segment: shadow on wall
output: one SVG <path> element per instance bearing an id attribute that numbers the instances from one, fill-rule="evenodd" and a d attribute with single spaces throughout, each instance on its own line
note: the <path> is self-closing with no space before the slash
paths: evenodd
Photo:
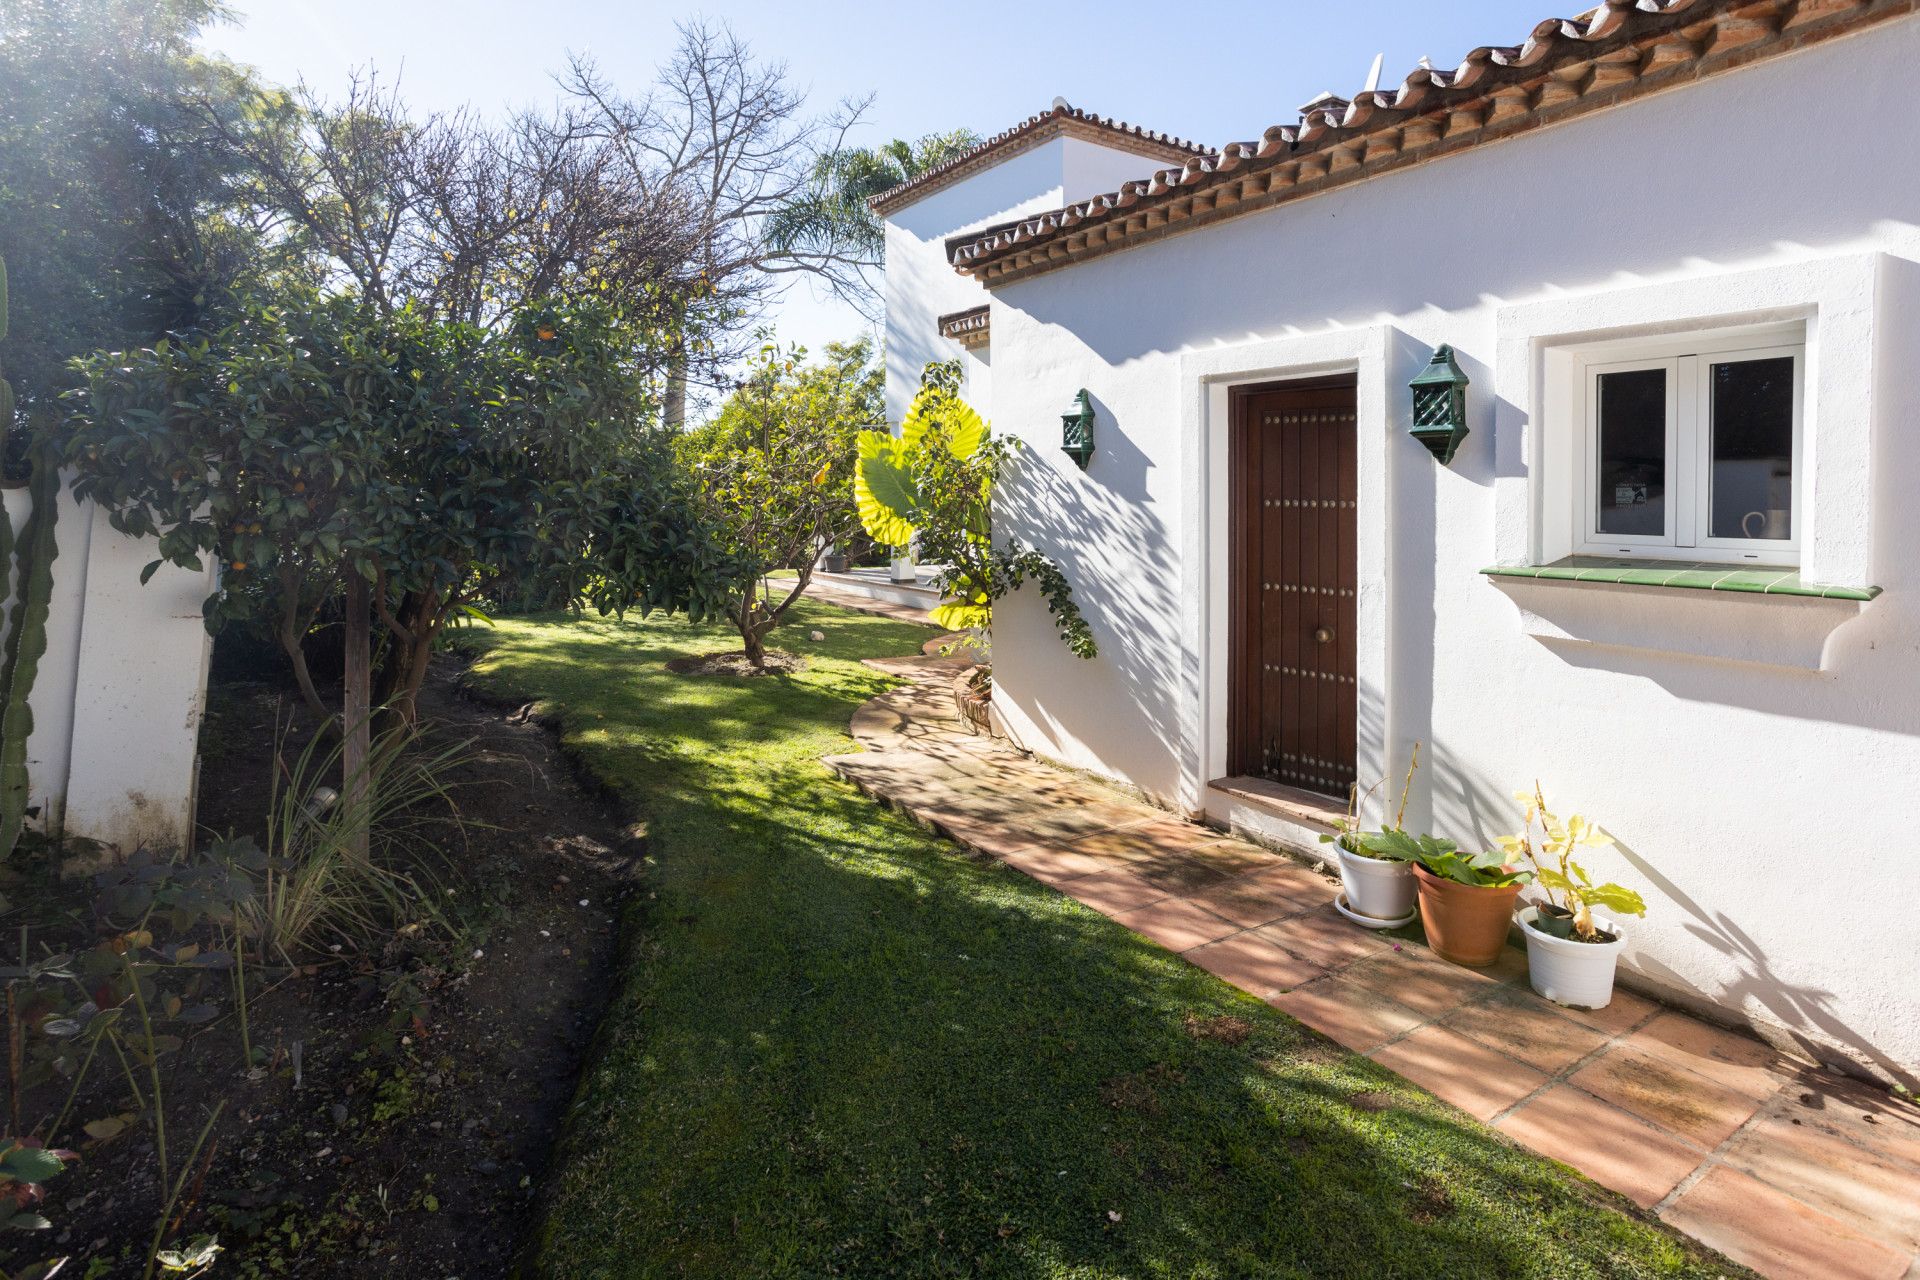
<path id="1" fill-rule="evenodd" d="M 1062 705 L 1061 696 L 1084 696 L 1089 684 L 1077 660 L 1052 634 L 1052 620 L 1031 585 L 1001 631 L 1003 657 L 1017 646 L 1021 662 L 1010 671 L 1001 663 L 1002 676 L 1012 676 L 1008 693 L 1056 740 L 1122 741 L 1123 753 L 1104 758 L 1103 764 L 1153 794 L 1175 788 L 1168 767 L 1182 758 L 1181 727 L 1186 720 L 1179 699 L 1184 673 L 1172 664 L 1181 653 L 1181 571 L 1176 537 L 1149 493 L 1148 480 L 1154 464 L 1117 422 L 1112 407 L 1095 396 L 1096 450 L 1084 474 L 1057 449 L 1058 433 L 1029 445 L 1004 484 L 996 509 L 1008 513 L 1001 533 L 1041 549 L 1061 563 L 1098 643 L 1099 689 L 1108 706 Z M 1089 717 L 1126 726 L 1119 735 L 1087 732 Z"/>
<path id="2" fill-rule="evenodd" d="M 1838 1015 L 1833 991 L 1794 981 L 1778 972 L 1764 944 L 1749 933 L 1733 915 L 1707 906 L 1610 829 L 1616 852 L 1650 893 L 1650 921 L 1667 914 L 1668 922 L 1644 924 L 1643 929 L 1678 928 L 1702 942 L 1739 972 L 1712 994 L 1644 949 L 1629 946 L 1625 971 L 1629 986 L 1635 977 L 1651 993 L 1721 1022 L 1752 1025 L 1777 1043 L 1783 1038 L 1815 1061 L 1861 1070 L 1911 1089 L 1920 1086 L 1920 1076 Z M 1517 831 L 1522 815 L 1514 794 L 1524 783 L 1504 788 L 1471 768 L 1443 742 L 1432 744 L 1430 773 L 1434 783 L 1466 817 L 1438 833 L 1457 839 L 1465 848 L 1494 849 L 1499 836 Z M 1589 866 L 1599 880 L 1612 877 L 1602 866 Z M 1669 908 L 1676 908 L 1688 918 L 1674 923 Z"/>
<path id="3" fill-rule="evenodd" d="M 1718 1003 L 1738 1009 L 1762 1008 L 1766 1021 L 1785 1031 L 1802 1052 L 1818 1061 L 1830 1060 L 1836 1047 L 1856 1063 L 1909 1089 L 1920 1087 L 1920 1076 L 1889 1057 L 1834 1013 L 1832 992 L 1790 982 L 1775 972 L 1764 947 L 1727 914 L 1707 908 L 1624 843 L 1615 844 L 1622 856 L 1662 894 L 1693 917 L 1684 928 L 1739 966 L 1742 977 L 1719 993 Z M 1638 962 L 1635 969 L 1663 986 L 1684 992 L 1689 988 L 1684 978 L 1650 957 Z"/>

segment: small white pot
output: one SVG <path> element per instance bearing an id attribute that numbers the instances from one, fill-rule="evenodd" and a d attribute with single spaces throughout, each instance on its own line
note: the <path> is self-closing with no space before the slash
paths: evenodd
<path id="1" fill-rule="evenodd" d="M 1618 957 L 1624 948 L 1624 931 L 1617 922 L 1596 916 L 1595 925 L 1614 936 L 1613 942 L 1581 942 L 1552 936 L 1532 927 L 1539 914 L 1537 907 L 1529 906 L 1517 914 L 1528 948 L 1530 982 L 1535 991 L 1554 1003 L 1587 1009 L 1601 1009 L 1610 1003 Z"/>
<path id="2" fill-rule="evenodd" d="M 1398 921 L 1414 912 L 1417 889 L 1410 863 L 1374 858 L 1354 853 L 1335 843 L 1347 905 L 1357 914 L 1381 921 Z"/>

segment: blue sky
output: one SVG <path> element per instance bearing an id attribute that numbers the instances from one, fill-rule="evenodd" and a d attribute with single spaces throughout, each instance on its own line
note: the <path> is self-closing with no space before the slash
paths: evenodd
<path id="1" fill-rule="evenodd" d="M 874 93 L 861 143 L 967 126 L 986 136 L 1046 107 L 1057 94 L 1084 108 L 1211 144 L 1257 137 L 1268 124 L 1294 121 L 1296 108 L 1323 89 L 1348 94 L 1361 87 L 1375 54 L 1385 55 L 1385 81 L 1394 83 L 1423 56 L 1450 67 L 1475 45 L 1519 43 L 1539 19 L 1559 15 L 1548 0 L 1384 0 L 1149 3 L 1121 0 L 1100 4 L 860 4 L 823 0 L 738 0 L 705 8 L 607 0 L 231 0 L 242 23 L 213 32 L 212 46 L 286 84 L 303 78 L 326 93 L 339 90 L 357 66 L 399 73 L 407 97 L 422 110 L 471 106 L 485 113 L 549 101 L 554 92 L 550 76 L 572 50 L 592 53 L 604 70 L 638 92 L 673 45 L 675 20 L 697 13 L 724 20 L 767 58 L 783 60 L 817 105 Z M 861 331 L 860 317 L 799 283 L 771 317 L 783 339 L 814 346 Z"/>

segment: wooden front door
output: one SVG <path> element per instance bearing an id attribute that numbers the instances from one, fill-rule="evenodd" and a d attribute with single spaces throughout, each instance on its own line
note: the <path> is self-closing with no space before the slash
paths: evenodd
<path id="1" fill-rule="evenodd" d="M 1355 777 L 1357 697 L 1355 632 L 1357 573 L 1356 389 L 1352 376 L 1243 389 L 1234 394 L 1229 444 L 1231 597 L 1229 767 L 1231 773 L 1344 798 Z"/>

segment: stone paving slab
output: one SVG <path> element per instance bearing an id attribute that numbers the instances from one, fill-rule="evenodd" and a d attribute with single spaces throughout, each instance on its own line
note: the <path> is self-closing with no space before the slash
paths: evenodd
<path id="1" fill-rule="evenodd" d="M 951 684 L 965 660 L 931 655 L 869 663 L 909 682 L 861 707 L 849 729 L 863 751 L 826 758 L 826 765 L 865 791 L 964 844 L 1035 877 L 1396 1072 L 1522 1145 L 1569 1165 L 1746 1266 L 1778 1280 L 1920 1280 L 1920 1106 L 1872 1086 L 1781 1055 L 1765 1044 L 1622 990 L 1604 1011 L 1562 1009 L 1536 996 L 1527 984 L 1524 953 L 1511 949 L 1489 970 L 1467 970 L 1437 959 L 1418 940 L 1359 929 L 1333 910 L 1336 882 L 1297 861 L 1167 814 L 1087 777 L 1046 765 L 969 730 L 954 705 Z"/>

